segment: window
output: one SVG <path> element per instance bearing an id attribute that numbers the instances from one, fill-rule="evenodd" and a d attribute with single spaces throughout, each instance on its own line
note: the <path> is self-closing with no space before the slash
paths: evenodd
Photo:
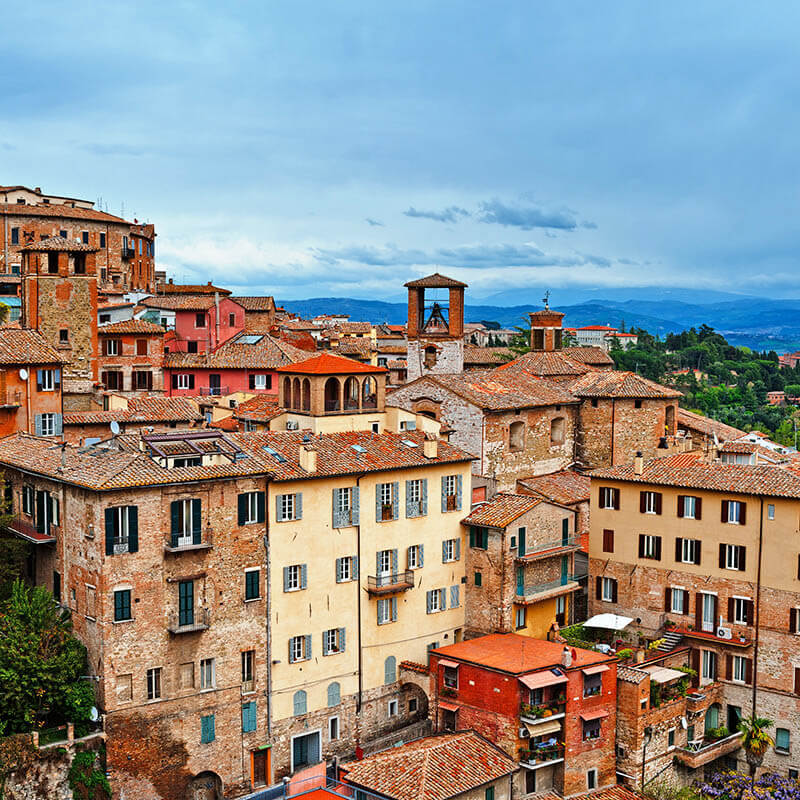
<path id="1" fill-rule="evenodd" d="M 601 719 L 595 719 L 593 720 L 583 720 L 583 740 L 585 741 L 599 739 L 601 735 Z"/>
<path id="2" fill-rule="evenodd" d="M 598 576 L 596 580 L 597 582 L 597 598 L 603 601 L 617 603 L 617 583 L 616 579 Z"/>
<path id="3" fill-rule="evenodd" d="M 458 668 L 456 667 L 445 666 L 443 669 L 443 682 L 444 686 L 453 689 L 458 689 Z"/>
<path id="4" fill-rule="evenodd" d="M 673 613 L 682 615 L 688 613 L 686 598 L 687 593 L 681 588 L 674 587 L 667 590 L 670 594 L 670 602 L 667 610 Z"/>
<path id="5" fill-rule="evenodd" d="M 187 343 L 187 353 L 198 353 L 199 349 L 198 341 L 194 340 L 188 340 Z"/>
<path id="6" fill-rule="evenodd" d="M 675 747 L 675 739 L 676 729 L 671 727 L 668 731 L 668 748 L 671 749 Z"/>
<path id="7" fill-rule="evenodd" d="M 52 369 L 42 369 L 37 371 L 37 391 L 54 391 L 56 383 L 55 376 L 56 371 Z"/>
<path id="8" fill-rule="evenodd" d="M 145 370 L 135 370 L 133 373 L 133 389 L 140 391 L 148 391 L 152 389 L 152 372 Z"/>
<path id="9" fill-rule="evenodd" d="M 595 767 L 587 771 L 587 789 L 592 790 L 597 787 L 598 777 L 598 771 Z"/>
<path id="10" fill-rule="evenodd" d="M 249 383 L 249 388 L 253 390 L 266 390 L 271 388 L 271 376 L 264 374 L 251 374 L 248 379 Z"/>
<path id="11" fill-rule="evenodd" d="M 329 719 L 328 724 L 328 733 L 330 741 L 335 741 L 340 738 L 339 721 L 339 717 L 335 716 Z"/>
<path id="12" fill-rule="evenodd" d="M 35 492 L 33 487 L 25 485 L 22 490 L 22 512 L 29 515 L 33 515 L 34 511 L 34 502 Z"/>
<path id="13" fill-rule="evenodd" d="M 172 468 L 178 468 L 200 466 L 202 465 L 202 456 L 194 456 L 192 457 L 173 458 L 172 463 Z"/>
<path id="14" fill-rule="evenodd" d="M 687 496 L 679 495 L 678 500 L 678 517 L 689 519 L 701 519 L 701 498 L 693 496 Z"/>
<path id="15" fill-rule="evenodd" d="M 661 536 L 645 535 L 643 534 L 639 536 L 639 557 L 647 559 L 657 560 L 661 559 Z"/>
<path id="16" fill-rule="evenodd" d="M 82 243 L 85 244 L 89 244 L 89 232 L 87 231 L 82 231 Z"/>
<path id="17" fill-rule="evenodd" d="M 389 656 L 385 659 L 384 666 L 384 684 L 388 685 L 396 682 L 397 676 L 396 660 L 395 656 Z M 438 642 L 434 645 L 438 648 Z"/>
<path id="18" fill-rule="evenodd" d="M 114 622 L 127 621 L 132 619 L 131 602 L 131 589 L 114 591 Z"/>
<path id="19" fill-rule="evenodd" d="M 662 496 L 660 492 L 646 491 L 642 491 L 640 494 L 640 512 L 648 514 L 661 514 L 662 508 Z"/>
<path id="20" fill-rule="evenodd" d="M 383 625 L 397 621 L 397 597 L 391 598 L 379 598 L 377 602 L 377 625 Z"/>
<path id="21" fill-rule="evenodd" d="M 254 670 L 255 650 L 248 650 L 241 653 L 241 674 L 242 692 L 249 692 L 254 691 L 255 687 L 254 676 Z"/>
<path id="22" fill-rule="evenodd" d="M 719 567 L 730 570 L 744 571 L 746 564 L 746 548 L 741 545 L 724 544 L 722 542 L 719 546 Z"/>
<path id="23" fill-rule="evenodd" d="M 61 414 L 51 413 L 42 413 L 35 416 L 36 435 L 45 437 L 50 436 L 60 435 L 62 431 L 62 418 Z"/>
<path id="24" fill-rule="evenodd" d="M 775 518 L 775 505 L 773 504 L 768 504 L 767 507 L 767 516 L 769 520 L 774 520 Z"/>
<path id="25" fill-rule="evenodd" d="M 642 400 L 640 399 L 636 399 L 634 403 L 636 409 L 640 409 L 642 406 Z"/>
<path id="26" fill-rule="evenodd" d="M 387 715 L 389 718 L 398 716 L 399 702 L 395 699 L 388 701 L 387 710 Z"/>
<path id="27" fill-rule="evenodd" d="M 160 699 L 162 695 L 161 692 L 161 686 L 162 668 L 152 668 L 147 670 L 146 679 L 147 699 L 150 700 Z"/>
<path id="28" fill-rule="evenodd" d="M 675 558 L 676 562 L 699 565 L 701 560 L 701 541 L 693 539 L 676 538 L 676 549 Z"/>
<path id="29" fill-rule="evenodd" d="M 299 735 L 292 738 L 292 750 L 291 769 L 294 771 L 302 767 L 318 763 L 320 761 L 321 745 L 321 736 L 319 732 L 315 732 L 309 734 Z"/>
<path id="30" fill-rule="evenodd" d="M 460 585 L 454 585 L 450 587 L 450 608 L 456 608 L 460 607 Z"/>
<path id="31" fill-rule="evenodd" d="M 236 324 L 236 317 L 234 313 L 229 313 L 228 318 L 228 323 L 229 327 L 234 327 Z"/>
<path id="32" fill-rule="evenodd" d="M 495 800 L 495 787 L 493 786 L 485 787 L 484 800 Z"/>
<path id="33" fill-rule="evenodd" d="M 102 324 L 111 322 L 111 314 L 109 313 L 101 313 L 99 316 L 99 322 L 102 326 Z"/>
<path id="34" fill-rule="evenodd" d="M 206 312 L 199 312 L 195 314 L 195 328 L 206 328 Z"/>
<path id="35" fill-rule="evenodd" d="M 460 560 L 460 539 L 449 539 L 442 542 L 442 563 L 448 563 Z"/>
<path id="36" fill-rule="evenodd" d="M 148 353 L 148 344 L 147 339 L 136 339 L 136 355 L 141 356 L 146 356 Z"/>
<path id="37" fill-rule="evenodd" d="M 446 602 L 445 589 L 441 588 L 428 591 L 426 596 L 427 612 L 428 614 L 440 612 L 446 610 Z"/>
<path id="38" fill-rule="evenodd" d="M 296 636 L 289 639 L 289 662 L 294 663 L 304 661 L 310 659 L 312 650 L 311 643 L 311 635 Z"/>
<path id="39" fill-rule="evenodd" d="M 480 527 L 470 526 L 470 547 L 479 549 L 488 550 L 488 529 Z"/>
<path id="40" fill-rule="evenodd" d="M 175 388 L 183 390 L 194 389 L 194 384 L 195 382 L 193 374 L 179 373 L 181 374 L 173 375 L 173 379 L 175 382 Z"/>
<path id="41" fill-rule="evenodd" d="M 584 674 L 583 680 L 584 686 L 583 697 L 589 697 L 596 696 L 602 693 L 602 675 L 598 673 L 589 675 Z"/>
<path id="42" fill-rule="evenodd" d="M 19 245 L 19 227 L 15 227 L 11 229 L 11 245 Z"/>
<path id="43" fill-rule="evenodd" d="M 101 232 L 99 236 L 99 245 L 102 250 L 106 247 L 106 234 L 102 232 Z"/>
<path id="44" fill-rule="evenodd" d="M 252 732 L 257 729 L 257 705 L 255 699 L 246 703 L 242 704 L 242 733 Z"/>
<path id="45" fill-rule="evenodd" d="M 215 688 L 215 658 L 208 658 L 200 660 L 200 689 L 211 689 Z"/>
<path id="46" fill-rule="evenodd" d="M 260 598 L 260 569 L 250 569 L 245 571 L 245 601 L 255 600 Z"/>
<path id="47" fill-rule="evenodd" d="M 176 548 L 202 544 L 202 506 L 199 498 L 172 501 L 170 506 L 171 512 L 171 547 Z M 174 466 L 178 466 L 177 459 Z"/>
<path id="48" fill-rule="evenodd" d="M 106 389 L 113 390 L 123 390 L 123 372 L 116 370 L 106 370 L 101 372 L 101 381 L 104 385 Z"/>
<path id="49" fill-rule="evenodd" d="M 407 569 L 411 570 L 423 568 L 424 563 L 424 548 L 422 544 L 409 546 L 407 550 Z"/>
<path id="50" fill-rule="evenodd" d="M 399 504 L 398 500 L 399 488 L 399 483 L 381 483 L 376 485 L 376 521 L 380 522 L 397 519 L 399 515 Z"/>
<path id="51" fill-rule="evenodd" d="M 478 571 L 477 570 L 474 574 L 474 584 L 477 588 L 482 586 L 482 573 Z"/>
<path id="52" fill-rule="evenodd" d="M 406 518 L 412 518 L 427 515 L 427 479 L 406 480 Z"/>
<path id="53" fill-rule="evenodd" d="M 746 598 L 734 597 L 729 600 L 729 620 L 735 624 L 748 625 L 752 624 L 752 600 Z"/>
<path id="54" fill-rule="evenodd" d="M 179 591 L 179 626 L 183 627 L 194 625 L 194 582 L 190 580 L 179 581 L 178 589 Z"/>
<path id="55" fill-rule="evenodd" d="M 105 555 L 116 555 L 138 551 L 138 506 L 123 506 L 121 507 L 109 508 L 105 509 Z"/>
<path id="56" fill-rule="evenodd" d="M 599 505 L 601 509 L 610 509 L 619 510 L 619 489 L 608 487 L 600 487 L 599 492 Z"/>
<path id="57" fill-rule="evenodd" d="M 117 339 L 104 339 L 104 348 L 106 356 L 118 356 L 120 353 L 120 341 Z"/>
<path id="58" fill-rule="evenodd" d="M 796 781 L 800 778 L 800 770 L 791 768 L 788 771 L 788 779 Z"/>
<path id="59" fill-rule="evenodd" d="M 702 650 L 701 667 L 701 671 L 700 676 L 703 681 L 708 682 L 712 682 L 716 680 L 717 676 L 717 668 L 716 653 L 709 650 Z"/>
<path id="60" fill-rule="evenodd" d="M 243 493 L 238 495 L 238 525 L 242 525 L 262 523 L 265 521 L 265 500 L 264 493 L 259 491 Z"/>
<path id="61" fill-rule="evenodd" d="M 298 520 L 302 518 L 302 493 L 292 494 L 277 495 L 276 500 L 276 518 L 278 522 L 282 522 L 294 520 Z"/>
<path id="62" fill-rule="evenodd" d="M 603 552 L 614 553 L 614 531 L 609 529 L 603 529 L 603 540 L 602 546 Z"/>
<path id="63" fill-rule="evenodd" d="M 288 566 L 283 568 L 284 586 L 284 592 L 298 591 L 306 588 L 307 584 L 307 566 L 306 564 Z"/>
<path id="64" fill-rule="evenodd" d="M 562 595 L 556 598 L 556 621 L 559 627 L 563 627 L 566 622 L 566 597 Z"/>
<path id="65" fill-rule="evenodd" d="M 726 523 L 744 525 L 746 522 L 746 504 L 741 501 L 727 501 L 722 501 L 721 510 L 721 521 Z"/>
<path id="66" fill-rule="evenodd" d="M 327 689 L 327 699 L 328 707 L 333 707 L 339 704 L 341 699 L 341 688 L 339 682 L 332 682 Z"/>
<path id="67" fill-rule="evenodd" d="M 551 420 L 550 437 L 551 445 L 563 444 L 565 437 L 565 433 L 566 425 L 564 417 L 558 417 Z"/>
<path id="68" fill-rule="evenodd" d="M 775 737 L 775 750 L 782 753 L 790 753 L 790 733 L 789 729 L 781 728 L 776 728 Z"/>
<path id="69" fill-rule="evenodd" d="M 747 658 L 740 656 L 732 656 L 732 680 L 735 682 L 743 683 L 747 682 Z"/>
<path id="70" fill-rule="evenodd" d="M 515 626 L 517 630 L 524 629 L 526 626 L 526 606 L 518 606 L 515 611 Z"/>
<path id="71" fill-rule="evenodd" d="M 525 430 L 525 425 L 523 421 L 519 420 L 510 424 L 509 429 L 509 450 L 512 452 L 520 451 L 524 449 Z"/>
<path id="72" fill-rule="evenodd" d="M 69 344 L 69 333 L 68 329 L 59 329 L 59 340 L 60 344 Z"/>
<path id="73" fill-rule="evenodd" d="M 339 583 L 352 581 L 358 579 L 358 559 L 354 556 L 336 558 L 336 582 Z"/>
<path id="74" fill-rule="evenodd" d="M 411 697 L 408 701 L 408 710 L 409 714 L 417 713 L 418 708 L 418 703 L 417 698 Z"/>
<path id="75" fill-rule="evenodd" d="M 345 651 L 345 628 L 336 628 L 323 631 L 323 656 L 334 655 Z"/>
<path id="76" fill-rule="evenodd" d="M 179 674 L 179 685 L 181 689 L 189 689 L 194 688 L 195 684 L 194 672 L 195 666 L 193 662 L 186 662 L 181 664 L 180 663 Z"/>
<path id="77" fill-rule="evenodd" d="M 524 770 L 525 774 L 525 793 L 530 794 L 537 792 L 537 785 L 536 778 L 537 772 L 534 770 Z"/>
<path id="78" fill-rule="evenodd" d="M 443 513 L 451 511 L 457 511 L 461 510 L 462 487 L 462 475 L 448 475 L 441 478 L 442 483 L 441 510 Z"/>
<path id="79" fill-rule="evenodd" d="M 215 716 L 212 712 L 212 714 L 201 716 L 201 743 L 212 743 L 215 739 Z"/>

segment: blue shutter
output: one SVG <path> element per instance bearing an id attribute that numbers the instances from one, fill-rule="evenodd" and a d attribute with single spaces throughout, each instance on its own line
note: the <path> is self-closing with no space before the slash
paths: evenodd
<path id="1" fill-rule="evenodd" d="M 338 705 L 340 701 L 340 684 L 337 682 L 332 682 L 327 688 L 328 706 L 330 707 Z"/>
<path id="2" fill-rule="evenodd" d="M 440 596 L 440 610 L 446 610 L 447 606 L 447 594 L 445 588 L 438 589 Z"/>
<path id="3" fill-rule="evenodd" d="M 307 710 L 307 696 L 305 690 L 298 690 L 293 697 L 293 710 L 295 716 L 305 714 Z"/>
<path id="4" fill-rule="evenodd" d="M 391 567 L 393 575 L 397 575 L 398 571 L 398 550 L 394 548 L 391 552 Z"/>
<path id="5" fill-rule="evenodd" d="M 128 526 L 129 536 L 128 553 L 138 552 L 138 506 L 127 506 L 128 520 Z"/>
<path id="6" fill-rule="evenodd" d="M 332 489 L 332 527 L 337 528 L 342 527 L 338 510 L 338 505 L 339 489 Z"/>
<path id="7" fill-rule="evenodd" d="M 405 506 L 406 504 L 405 514 L 406 518 L 410 518 L 418 515 L 414 511 L 413 505 L 410 501 L 410 486 L 412 482 L 407 480 L 405 483 Z"/>
<path id="8" fill-rule="evenodd" d="M 385 659 L 384 667 L 385 671 L 384 680 L 385 684 L 393 683 L 397 680 L 396 671 L 396 660 L 394 656 L 390 656 Z"/>
<path id="9" fill-rule="evenodd" d="M 447 540 L 443 540 L 442 543 L 442 562 L 445 563 L 447 562 Z"/>
<path id="10" fill-rule="evenodd" d="M 201 529 L 202 525 L 201 518 L 201 499 L 192 499 L 191 503 L 192 521 L 192 538 L 193 544 L 201 544 Z"/>
<path id="11" fill-rule="evenodd" d="M 346 636 L 345 629 L 346 628 L 342 627 L 338 629 L 338 636 L 340 652 L 344 652 L 346 648 Z"/>
<path id="12" fill-rule="evenodd" d="M 105 555 L 113 555 L 114 550 L 113 548 L 116 526 L 115 508 L 105 508 Z"/>
<path id="13" fill-rule="evenodd" d="M 455 538 L 455 560 L 459 562 L 461 555 L 461 542 L 460 538 Z"/>
<path id="14" fill-rule="evenodd" d="M 335 561 L 336 577 L 336 582 L 338 583 L 342 582 L 342 559 L 338 557 Z"/>
<path id="15" fill-rule="evenodd" d="M 35 414 L 35 436 L 42 436 L 42 414 Z"/>
<path id="16" fill-rule="evenodd" d="M 289 663 L 294 663 L 295 661 L 293 647 L 292 648 L 293 636 L 288 641 L 288 659 Z"/>
<path id="17" fill-rule="evenodd" d="M 182 501 L 173 501 L 171 504 L 171 547 L 178 547 L 180 509 Z"/>
<path id="18" fill-rule="evenodd" d="M 295 496 L 295 518 L 298 520 L 302 519 L 302 493 L 297 493 Z"/>
<path id="19" fill-rule="evenodd" d="M 283 591 L 285 592 L 289 591 L 289 567 L 283 567 Z"/>
<path id="20" fill-rule="evenodd" d="M 326 631 L 322 631 L 322 656 L 328 656 L 329 652 L 327 641 Z"/>
<path id="21" fill-rule="evenodd" d="M 257 502 L 257 516 L 256 520 L 259 524 L 265 522 L 265 493 L 260 491 L 256 494 Z"/>
<path id="22" fill-rule="evenodd" d="M 424 545 L 420 543 L 419 548 L 419 564 L 420 568 L 424 566 Z"/>
<path id="23" fill-rule="evenodd" d="M 305 638 L 305 656 L 306 660 L 311 659 L 312 655 L 312 639 L 311 635 L 307 635 L 303 638 Z"/>
<path id="24" fill-rule="evenodd" d="M 302 564 L 300 568 L 300 588 L 304 590 L 307 586 L 307 564 Z"/>
<path id="25" fill-rule="evenodd" d="M 393 622 L 397 621 L 397 597 L 390 598 L 391 606 L 391 619 Z"/>
<path id="26" fill-rule="evenodd" d="M 393 482 L 392 487 L 392 516 L 393 520 L 397 520 L 399 517 L 399 499 L 400 497 L 399 482 Z"/>
<path id="27" fill-rule="evenodd" d="M 444 513 L 447 511 L 447 498 L 446 494 L 447 476 L 441 476 L 441 512 Z"/>
<path id="28" fill-rule="evenodd" d="M 457 584 L 450 587 L 450 608 L 458 608 L 460 604 L 460 600 L 459 596 L 460 592 L 460 588 Z"/>
<path id="29" fill-rule="evenodd" d="M 432 610 L 432 600 L 433 590 L 429 590 L 426 594 L 426 614 L 430 614 Z"/>
<path id="30" fill-rule="evenodd" d="M 380 575 L 381 571 L 381 561 L 380 552 L 379 550 L 376 554 L 376 577 Z"/>
<path id="31" fill-rule="evenodd" d="M 462 506 L 462 490 L 463 476 L 459 474 L 456 477 L 456 510 L 460 511 Z"/>
<path id="32" fill-rule="evenodd" d="M 275 518 L 276 522 L 283 521 L 281 514 L 281 501 L 282 495 L 276 495 L 275 500 Z"/>
<path id="33" fill-rule="evenodd" d="M 428 505 L 427 478 L 421 480 L 421 515 L 425 516 L 428 512 Z"/>
<path id="34" fill-rule="evenodd" d="M 354 556 L 352 560 L 352 571 L 353 579 L 357 580 L 359 577 L 359 560 L 358 556 Z"/>
<path id="35" fill-rule="evenodd" d="M 359 487 L 357 486 L 352 488 L 352 492 L 351 496 L 352 500 L 351 517 L 350 523 L 354 526 L 358 526 L 360 517 L 360 494 Z"/>
<path id="36" fill-rule="evenodd" d="M 55 420 L 54 427 L 54 431 L 55 435 L 62 435 L 63 431 L 63 415 L 60 413 L 56 413 L 54 416 Z"/>
<path id="37" fill-rule="evenodd" d="M 43 377 L 44 369 L 37 369 L 37 390 L 42 392 L 43 388 Z"/>
<path id="38" fill-rule="evenodd" d="M 378 483 L 375 488 L 375 495 L 376 517 L 376 522 L 382 522 L 382 510 L 381 493 L 382 484 Z"/>
<path id="39" fill-rule="evenodd" d="M 256 701 L 251 701 L 242 705 L 242 732 L 250 732 L 255 731 L 257 726 L 256 721 Z"/>

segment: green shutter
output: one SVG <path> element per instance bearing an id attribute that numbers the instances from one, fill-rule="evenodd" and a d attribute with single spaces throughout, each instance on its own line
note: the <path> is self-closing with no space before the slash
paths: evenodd
<path id="1" fill-rule="evenodd" d="M 113 555 L 114 549 L 113 547 L 115 535 L 116 522 L 115 509 L 113 508 L 105 508 L 105 551 L 106 555 Z"/>
<path id="2" fill-rule="evenodd" d="M 242 526 L 246 524 L 247 518 L 248 494 L 242 493 L 238 495 L 238 525 Z"/>
<path id="3" fill-rule="evenodd" d="M 260 491 L 257 494 L 257 523 L 265 523 L 265 493 Z"/>
<path id="4" fill-rule="evenodd" d="M 192 499 L 191 503 L 192 511 L 192 537 L 193 544 L 201 544 L 202 538 L 201 505 L 201 499 Z"/>
<path id="5" fill-rule="evenodd" d="M 171 547 L 178 547 L 178 540 L 180 532 L 180 514 L 182 501 L 179 500 L 171 502 Z"/>
<path id="6" fill-rule="evenodd" d="M 128 519 L 129 543 L 128 552 L 132 553 L 138 551 L 138 506 L 127 506 Z"/>

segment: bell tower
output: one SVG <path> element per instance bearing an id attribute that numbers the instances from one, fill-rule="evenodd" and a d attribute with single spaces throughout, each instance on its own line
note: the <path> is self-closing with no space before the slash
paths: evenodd
<path id="1" fill-rule="evenodd" d="M 543 297 L 544 308 L 534 312 L 529 312 L 531 330 L 530 339 L 530 345 L 531 351 L 543 351 L 550 352 L 561 349 L 562 343 L 562 329 L 564 314 L 549 308 L 549 291 Z"/>
<path id="2" fill-rule="evenodd" d="M 427 374 L 458 373 L 463 372 L 464 354 L 464 294 L 467 284 L 439 274 L 435 274 L 404 284 L 408 289 L 408 312 L 407 335 L 408 340 L 407 375 L 410 381 Z"/>

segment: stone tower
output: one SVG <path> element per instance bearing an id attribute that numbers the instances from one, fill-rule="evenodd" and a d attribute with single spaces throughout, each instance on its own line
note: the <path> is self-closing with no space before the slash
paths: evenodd
<path id="1" fill-rule="evenodd" d="M 25 246 L 22 251 L 22 298 L 21 323 L 23 327 L 37 330 L 55 347 L 64 358 L 62 393 L 65 411 L 92 410 L 92 392 L 98 379 L 98 308 L 96 260 L 97 247 L 55 236 Z"/>
<path id="2" fill-rule="evenodd" d="M 435 274 L 404 284 L 408 288 L 407 359 L 407 377 L 410 381 L 427 374 L 458 373 L 463 372 L 464 356 L 464 292 L 467 287 L 465 283 L 434 273 Z"/>

